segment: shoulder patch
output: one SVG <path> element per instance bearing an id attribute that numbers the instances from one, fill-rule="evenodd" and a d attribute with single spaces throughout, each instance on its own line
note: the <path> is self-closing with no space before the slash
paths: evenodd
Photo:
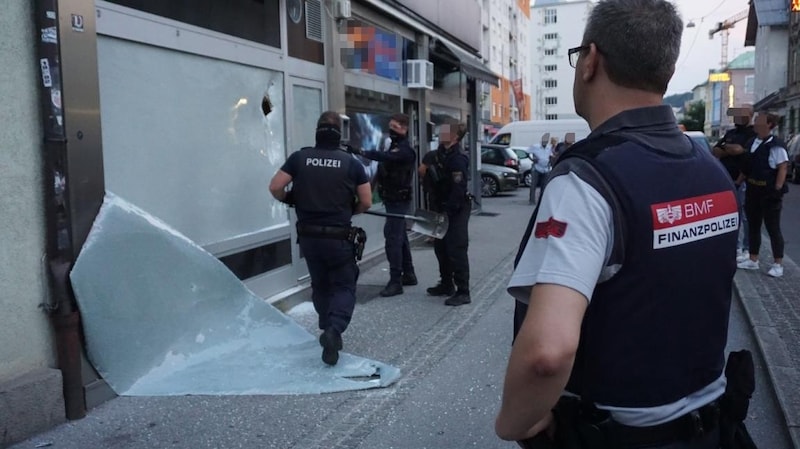
<path id="1" fill-rule="evenodd" d="M 546 238 L 550 236 L 557 238 L 563 237 L 566 231 L 568 224 L 550 217 L 547 221 L 536 223 L 534 234 L 535 238 Z"/>
<path id="2" fill-rule="evenodd" d="M 460 171 L 454 171 L 453 173 L 452 171 L 452 176 L 453 182 L 457 183 L 461 183 L 463 179 L 463 173 Z"/>

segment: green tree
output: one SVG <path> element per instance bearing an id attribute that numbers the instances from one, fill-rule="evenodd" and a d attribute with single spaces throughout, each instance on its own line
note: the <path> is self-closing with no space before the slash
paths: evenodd
<path id="1" fill-rule="evenodd" d="M 705 103 L 701 101 L 697 101 L 689 104 L 684 115 L 684 117 L 680 122 L 680 124 L 684 125 L 687 131 L 703 131 L 705 122 Z"/>

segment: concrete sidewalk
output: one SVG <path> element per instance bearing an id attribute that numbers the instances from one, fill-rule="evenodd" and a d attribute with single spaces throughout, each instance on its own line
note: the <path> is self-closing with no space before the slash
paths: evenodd
<path id="1" fill-rule="evenodd" d="M 757 343 L 764 358 L 770 378 L 792 439 L 794 446 L 800 449 L 800 267 L 789 258 L 784 258 L 784 277 L 775 279 L 766 274 L 772 259 L 768 238 L 763 238 L 760 254 L 762 269 L 758 271 L 738 270 L 735 277 L 735 295 L 741 303 L 755 335 Z"/>

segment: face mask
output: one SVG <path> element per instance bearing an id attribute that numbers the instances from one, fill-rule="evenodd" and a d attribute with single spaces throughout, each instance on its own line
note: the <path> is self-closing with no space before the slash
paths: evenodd
<path id="1" fill-rule="evenodd" d="M 316 131 L 316 143 L 318 147 L 335 147 L 340 145 L 341 139 L 341 133 L 338 127 L 330 125 L 326 125 L 319 127 Z"/>
<path id="2" fill-rule="evenodd" d="M 389 130 L 389 135 L 392 141 L 396 141 L 394 142 L 401 140 L 404 136 L 401 134 L 393 130 Z"/>

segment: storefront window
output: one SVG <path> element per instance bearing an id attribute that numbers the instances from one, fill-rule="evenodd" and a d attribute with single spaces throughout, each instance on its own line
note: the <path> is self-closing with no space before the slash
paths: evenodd
<path id="1" fill-rule="evenodd" d="M 110 2 L 171 19 L 277 48 L 281 47 L 280 39 L 281 35 L 279 7 L 279 0 L 172 0 L 168 1 L 160 0 L 109 0 Z"/>

